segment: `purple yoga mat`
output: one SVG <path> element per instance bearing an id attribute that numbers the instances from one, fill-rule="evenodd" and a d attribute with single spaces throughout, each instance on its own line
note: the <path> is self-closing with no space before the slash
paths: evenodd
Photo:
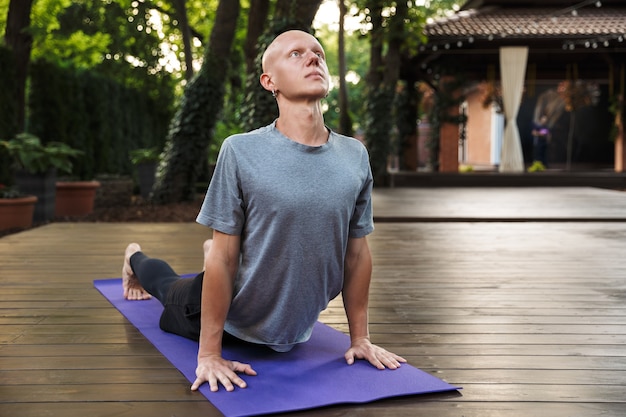
<path id="1" fill-rule="evenodd" d="M 223 349 L 223 357 L 251 364 L 257 372 L 257 376 L 243 376 L 249 386 L 244 389 L 237 388 L 232 392 L 226 392 L 221 386 L 219 392 L 211 392 L 206 383 L 200 388 L 200 392 L 227 417 L 249 416 L 302 410 L 342 403 L 365 403 L 389 397 L 452 391 L 460 389 L 407 364 L 396 370 L 378 370 L 364 361 L 358 361 L 349 367 L 342 356 L 349 347 L 349 336 L 321 323 L 317 323 L 311 339 L 286 353 L 277 353 L 262 347 L 256 349 L 244 344 L 225 345 Z M 94 286 L 192 383 L 195 379 L 195 372 L 198 346 L 197 342 L 164 332 L 157 326 L 163 306 L 155 299 L 144 301 L 126 301 L 122 295 L 121 279 L 94 280 Z"/>

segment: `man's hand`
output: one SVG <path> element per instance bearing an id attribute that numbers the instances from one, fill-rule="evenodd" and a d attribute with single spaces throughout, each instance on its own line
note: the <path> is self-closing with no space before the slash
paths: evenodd
<path id="1" fill-rule="evenodd" d="M 352 365 L 356 359 L 364 359 L 370 362 L 372 365 L 381 370 L 386 368 L 394 370 L 400 367 L 402 363 L 408 362 L 403 358 L 376 345 L 372 344 L 368 338 L 364 337 L 353 341 L 350 348 L 345 354 L 345 358 L 348 365 Z"/>
<path id="2" fill-rule="evenodd" d="M 218 383 L 221 383 L 227 391 L 234 391 L 234 384 L 241 388 L 246 388 L 246 382 L 239 377 L 237 373 L 242 373 L 253 376 L 257 374 L 250 365 L 234 361 L 227 360 L 218 355 L 213 355 L 198 358 L 198 365 L 196 371 L 196 379 L 190 389 L 195 391 L 205 382 L 209 382 L 210 390 L 214 392 L 218 391 L 219 387 Z"/>

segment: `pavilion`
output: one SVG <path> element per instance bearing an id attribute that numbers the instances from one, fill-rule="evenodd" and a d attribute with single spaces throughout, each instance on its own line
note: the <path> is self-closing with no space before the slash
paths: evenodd
<path id="1" fill-rule="evenodd" d="M 552 85 L 561 94 L 569 85 L 570 99 L 577 93 L 576 87 L 583 79 L 586 84 L 598 86 L 598 91 L 589 94 L 603 96 L 597 100 L 609 118 L 588 124 L 604 126 L 604 130 L 589 135 L 601 136 L 605 147 L 609 145 L 615 172 L 626 172 L 626 151 L 623 128 L 624 115 L 623 111 L 626 57 L 626 0 L 588 0 L 584 1 L 550 0 L 469 0 L 453 15 L 428 24 L 424 30 L 429 42 L 422 46 L 415 65 L 421 79 L 438 86 L 451 68 L 466 79 L 500 86 L 506 126 L 502 140 L 498 164 L 500 172 L 524 172 L 524 164 L 518 127 L 518 114 L 523 95 L 531 95 L 541 86 Z M 439 168 L 440 172 L 457 172 L 459 165 L 459 130 L 448 127 L 441 129 Z M 542 98 L 534 97 L 535 113 L 545 111 L 550 101 L 541 102 Z M 561 115 L 572 109 L 561 105 Z M 614 143 L 608 143 L 609 134 L 613 135 Z M 468 113 L 468 123 L 472 118 L 471 107 Z M 584 134 L 577 127 L 576 135 Z"/>

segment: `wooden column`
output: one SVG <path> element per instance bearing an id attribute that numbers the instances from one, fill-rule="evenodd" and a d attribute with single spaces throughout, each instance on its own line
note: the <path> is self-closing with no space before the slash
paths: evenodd
<path id="1" fill-rule="evenodd" d="M 452 77 L 448 76 L 443 78 L 440 83 L 440 89 L 439 94 L 444 94 L 445 109 L 441 109 L 446 114 L 441 116 L 441 123 L 439 132 L 440 136 L 439 149 L 439 156 L 438 160 L 439 164 L 438 172 L 458 173 L 459 165 L 458 159 L 459 141 L 460 130 L 457 121 L 460 114 L 460 108 L 459 110 L 461 92 L 459 83 Z"/>
<path id="2" fill-rule="evenodd" d="M 610 95 L 613 95 L 615 90 L 617 90 L 618 103 L 617 113 L 614 121 L 617 131 L 617 135 L 615 139 L 614 154 L 614 168 L 615 172 L 626 172 L 626 145 L 624 135 L 624 112 L 625 80 L 626 64 L 622 59 L 619 64 L 615 64 L 612 68 L 610 80 L 609 91 Z"/>
<path id="3" fill-rule="evenodd" d="M 440 128 L 440 141 L 439 164 L 439 172 L 458 172 L 459 166 L 458 159 L 459 137 L 459 125 L 454 123 L 444 122 Z M 459 116 L 459 110 L 458 106 L 448 109 L 448 115 L 453 116 Z"/>
<path id="4" fill-rule="evenodd" d="M 615 121 L 617 125 L 617 137 L 615 138 L 614 157 L 614 168 L 615 172 L 626 172 L 626 147 L 624 135 L 623 116 L 622 114 L 623 110 L 622 108 L 617 115 Z"/>

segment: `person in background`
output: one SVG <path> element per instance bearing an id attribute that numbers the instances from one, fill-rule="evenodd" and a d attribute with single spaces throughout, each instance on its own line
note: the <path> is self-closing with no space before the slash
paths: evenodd
<path id="1" fill-rule="evenodd" d="M 533 150 L 534 162 L 540 162 L 544 168 L 548 168 L 547 154 L 548 148 L 551 138 L 551 133 L 548 126 L 548 117 L 545 115 L 541 115 L 538 121 L 533 123 L 532 133 L 533 139 Z"/>

